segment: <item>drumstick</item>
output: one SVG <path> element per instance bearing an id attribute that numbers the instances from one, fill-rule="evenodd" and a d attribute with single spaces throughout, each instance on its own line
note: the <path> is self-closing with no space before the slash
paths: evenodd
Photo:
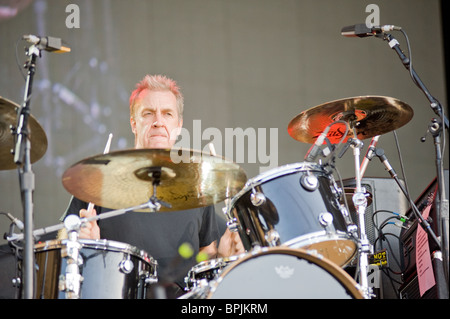
<path id="1" fill-rule="evenodd" d="M 103 154 L 105 154 L 109 153 L 111 142 L 113 135 L 114 134 L 110 133 L 108 139 L 108 140 L 105 147 Z M 90 202 L 88 205 L 87 211 L 90 213 L 93 209 L 95 205 L 94 203 Z"/>
<path id="2" fill-rule="evenodd" d="M 209 143 L 208 145 L 210 150 L 210 154 L 213 156 L 217 156 L 214 145 L 213 143 Z"/>

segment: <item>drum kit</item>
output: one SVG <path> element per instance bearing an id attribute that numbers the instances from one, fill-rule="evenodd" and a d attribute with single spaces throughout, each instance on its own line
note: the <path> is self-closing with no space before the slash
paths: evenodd
<path id="1" fill-rule="evenodd" d="M 144 251 L 124 243 L 107 240 L 87 240 L 78 238 L 78 232 L 83 223 L 113 217 L 133 211 L 145 213 L 161 213 L 225 203 L 223 210 L 229 230 L 238 233 L 246 252 L 240 255 L 203 261 L 192 268 L 186 276 L 186 292 L 179 299 L 246 298 L 371 298 L 373 294 L 367 282 L 368 257 L 372 251 L 364 230 L 364 211 L 372 196 L 360 186 L 362 177 L 359 160 L 359 151 L 362 145 L 361 139 L 376 138 L 408 123 L 414 117 L 411 107 L 397 99 L 378 96 L 361 96 L 326 103 L 306 110 L 291 120 L 288 126 L 288 134 L 297 141 L 313 144 L 303 162 L 290 164 L 269 170 L 249 180 L 239 165 L 220 156 L 193 150 L 138 149 L 108 152 L 82 160 L 68 168 L 63 175 L 62 182 L 67 192 L 82 200 L 115 210 L 89 218 L 80 218 L 70 214 L 63 223 L 33 231 L 33 237 L 64 229 L 69 233 L 67 239 L 56 239 L 34 245 L 33 250 L 37 269 L 33 296 L 37 298 L 147 298 L 150 286 L 158 284 L 157 261 Z M 356 189 L 344 189 L 334 180 L 332 160 L 325 164 L 316 157 L 332 158 L 340 145 L 341 151 L 350 147 L 354 148 Z M 37 161 L 45 154 L 47 142 L 46 135 L 37 121 L 31 115 L 29 121 L 31 162 Z M 4 132 L 6 127 L 14 127 L 18 105 L 1 97 L 0 102 L 0 122 Z M 13 156 L 6 151 L 14 148 L 14 134 L 1 134 L 1 170 L 12 169 L 15 165 Z M 360 270 L 359 280 L 352 278 L 345 270 L 346 265 L 357 262 Z M 7 240 L 12 241 L 27 239 L 24 235 L 12 234 Z M 358 221 L 353 221 L 349 211 L 354 211 L 360 217 Z M 173 161 L 182 155 L 188 161 Z"/>
<path id="2" fill-rule="evenodd" d="M 124 243 L 107 240 L 88 240 L 78 238 L 80 227 L 91 221 L 109 218 L 135 211 L 145 214 L 170 212 L 225 203 L 223 210 L 229 230 L 238 234 L 246 251 L 239 255 L 202 261 L 185 274 L 186 291 L 179 299 L 335 298 L 368 299 L 373 297 L 367 274 L 373 248 L 367 238 L 364 215 L 373 194 L 367 193 L 361 184 L 365 169 L 373 156 L 378 156 L 389 172 L 395 177 L 385 155 L 374 150 L 380 136 L 404 126 L 413 118 L 413 111 L 410 106 L 394 98 L 379 96 L 360 96 L 333 101 L 305 110 L 291 120 L 286 130 L 295 141 L 312 144 L 303 161 L 275 168 L 249 179 L 239 165 L 220 156 L 194 150 L 138 149 L 108 152 L 79 161 L 65 171 L 62 180 L 65 190 L 81 200 L 114 210 L 87 219 L 68 214 L 63 223 L 36 230 L 32 229 L 32 196 L 35 180 L 30 166 L 45 154 L 47 147 L 46 134 L 30 111 L 31 89 L 37 58 L 45 48 L 34 43 L 27 51 L 28 60 L 25 66 L 28 72 L 23 105 L 19 105 L 0 97 L 0 170 L 19 168 L 25 225 L 22 234 L 10 233 L 7 239 L 10 243 L 24 242 L 20 284 L 24 298 L 73 299 L 103 298 L 138 299 L 149 298 L 151 289 L 158 286 L 158 262 L 145 251 Z M 341 158 L 350 147 L 353 151 L 356 188 L 346 189 L 334 179 L 336 155 Z M 34 244 L 34 237 L 66 229 L 67 237 Z M 372 140 L 362 163 L 359 158 L 364 139 Z M 356 265 L 359 272 L 354 278 L 345 270 L 348 265 Z M 422 227 L 427 228 L 426 221 L 421 219 Z M 358 217 L 354 221 L 351 212 Z"/>

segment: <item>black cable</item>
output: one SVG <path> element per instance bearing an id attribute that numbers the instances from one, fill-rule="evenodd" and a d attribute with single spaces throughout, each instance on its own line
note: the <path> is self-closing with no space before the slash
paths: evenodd
<path id="1" fill-rule="evenodd" d="M 26 75 L 23 73 L 21 64 L 20 63 L 18 55 L 18 46 L 22 39 L 23 38 L 19 38 L 16 42 L 15 51 L 15 55 L 16 63 L 19 69 L 20 73 L 25 81 L 26 81 Z"/>
<path id="2" fill-rule="evenodd" d="M 402 28 L 400 31 L 404 36 L 406 41 L 408 52 L 408 57 L 409 61 L 408 66 L 409 64 L 408 70 L 411 77 L 415 85 L 419 87 L 420 89 L 420 87 L 415 78 L 412 71 L 413 70 L 412 57 L 412 53 L 409 39 L 406 33 Z"/>
<path id="3" fill-rule="evenodd" d="M 400 167 L 405 185 L 406 192 L 408 195 L 409 198 L 410 194 L 408 187 L 408 184 L 404 167 L 404 163 L 403 161 L 402 154 L 398 137 L 396 130 L 394 130 L 393 132 L 395 143 L 396 141 L 396 146 L 398 154 L 399 159 Z"/>

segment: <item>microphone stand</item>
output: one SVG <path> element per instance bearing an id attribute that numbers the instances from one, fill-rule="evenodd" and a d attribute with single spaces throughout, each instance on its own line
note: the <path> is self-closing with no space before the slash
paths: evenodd
<path id="1" fill-rule="evenodd" d="M 36 58 L 41 55 L 38 46 L 32 45 L 27 50 L 26 54 L 29 58 L 25 65 L 28 70 L 25 89 L 24 102 L 21 107 L 17 110 L 17 125 L 14 134 L 15 138 L 14 161 L 18 167 L 20 185 L 22 197 L 22 201 L 24 212 L 24 233 L 25 234 L 23 280 L 24 284 L 23 289 L 23 295 L 25 299 L 32 299 L 34 292 L 34 250 L 33 227 L 33 197 L 35 177 L 31 167 L 30 151 L 31 147 L 28 123 L 30 113 L 30 102 L 32 90 L 33 79 L 35 74 Z"/>
<path id="2" fill-rule="evenodd" d="M 406 57 L 401 49 L 398 41 L 389 33 L 385 33 L 383 39 L 388 41 L 390 47 L 396 52 L 406 69 L 409 70 L 411 76 L 414 82 L 425 95 L 428 100 L 433 111 L 438 115 L 441 122 L 433 119 L 429 127 L 429 132 L 433 135 L 436 152 L 436 163 L 438 190 L 439 196 L 436 196 L 435 204 L 436 206 L 437 218 L 440 224 L 439 230 L 443 248 L 442 250 L 443 254 L 445 269 L 445 274 L 448 284 L 449 246 L 448 237 L 449 225 L 449 206 L 445 191 L 444 170 L 440 145 L 440 134 L 444 134 L 449 128 L 449 121 L 442 111 L 442 107 L 439 101 L 432 96 L 412 67 L 410 63 L 410 59 Z M 402 31 L 406 38 L 408 36 Z"/>
<path id="3" fill-rule="evenodd" d="M 436 167 L 438 167 L 438 174 L 437 178 L 438 182 L 438 195 L 435 200 L 437 211 L 440 215 L 438 218 L 440 225 L 439 231 L 441 239 L 444 264 L 444 272 L 446 276 L 447 283 L 448 283 L 449 267 L 449 209 L 448 200 L 446 196 L 444 185 L 444 175 L 442 159 L 441 144 L 442 123 L 433 118 L 429 126 L 429 131 L 433 137 L 435 146 L 436 162 Z"/>
<path id="4" fill-rule="evenodd" d="M 415 71 L 410 65 L 410 59 L 407 57 L 405 55 L 401 49 L 398 41 L 389 33 L 385 33 L 383 40 L 388 41 L 390 47 L 396 52 L 405 68 L 409 71 L 415 83 L 424 94 L 429 101 L 432 109 L 439 117 L 444 120 L 445 127 L 448 131 L 449 126 L 449 122 L 442 112 L 442 107 L 439 101 L 431 95 L 429 91 L 423 83 Z"/>

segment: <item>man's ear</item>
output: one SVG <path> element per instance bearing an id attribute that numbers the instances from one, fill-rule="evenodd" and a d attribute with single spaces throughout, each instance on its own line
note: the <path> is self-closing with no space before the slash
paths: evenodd
<path id="1" fill-rule="evenodd" d="M 136 122 L 132 116 L 130 118 L 130 123 L 132 132 L 135 134 L 136 134 Z"/>

